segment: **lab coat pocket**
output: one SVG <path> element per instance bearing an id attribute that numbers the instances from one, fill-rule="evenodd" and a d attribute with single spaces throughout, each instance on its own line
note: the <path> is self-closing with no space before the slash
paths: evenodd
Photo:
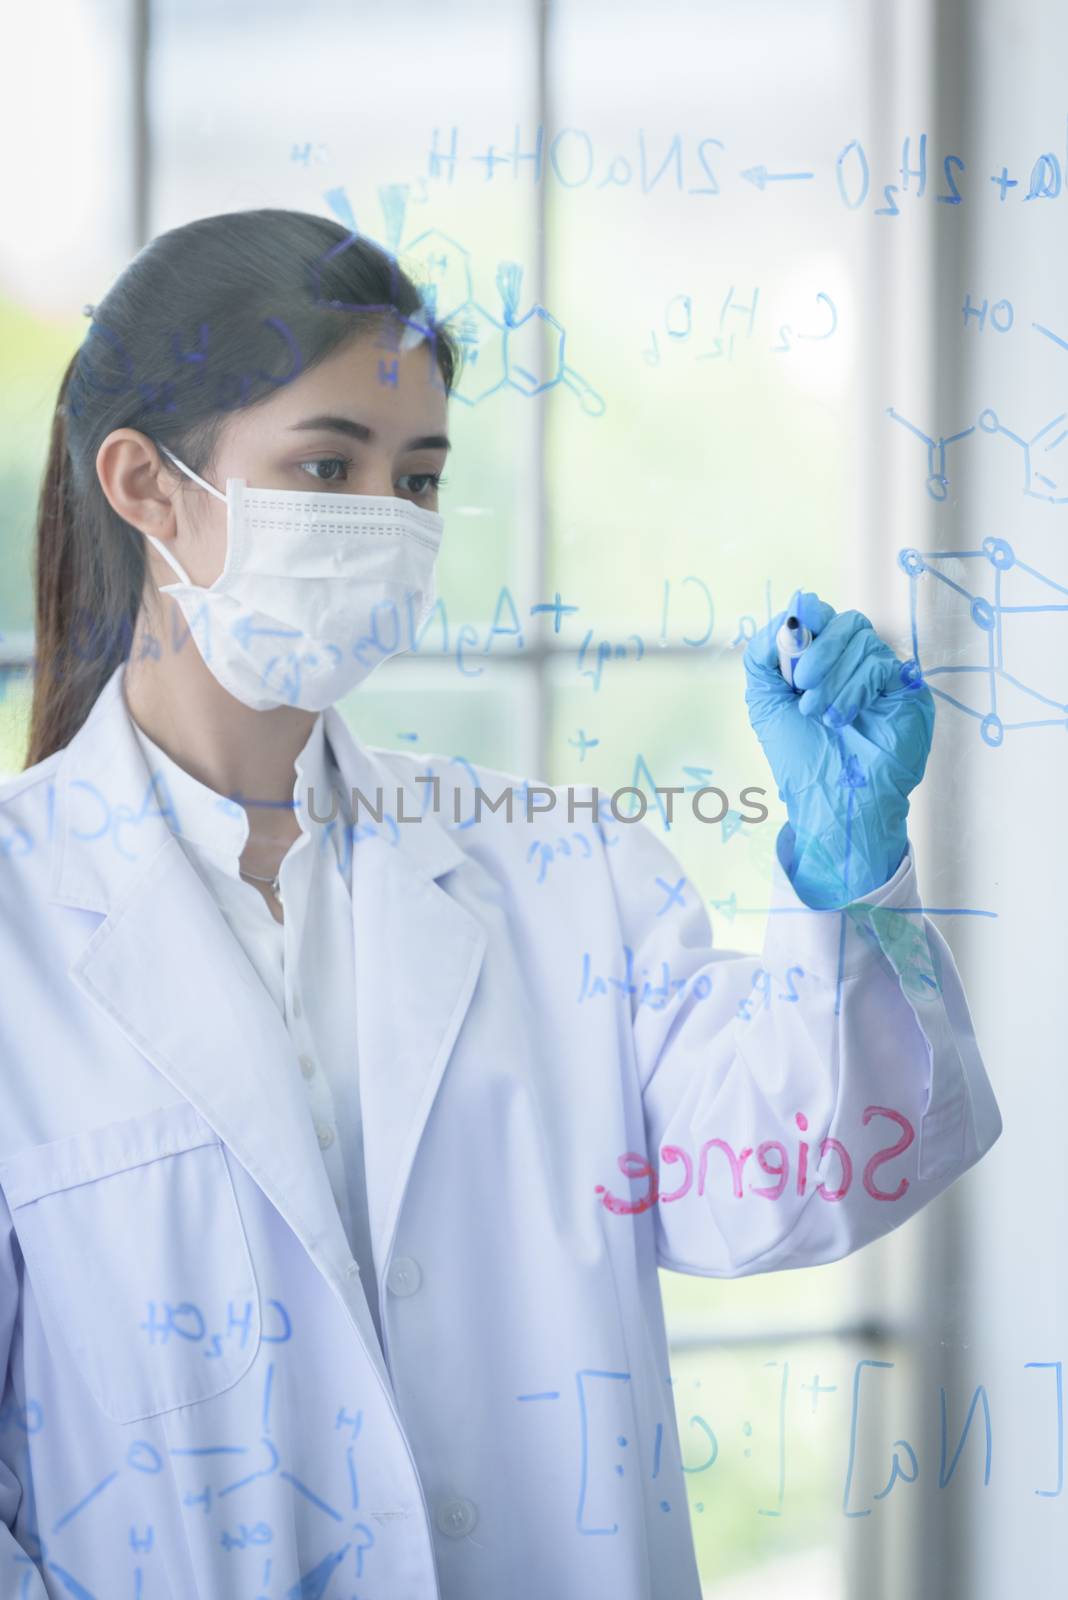
<path id="1" fill-rule="evenodd" d="M 213 1397 L 232 1386 L 249 1368 L 260 1344 L 260 1300 L 247 1240 L 223 1145 L 214 1131 L 185 1101 L 22 1151 L 0 1164 L 0 1178 L 50 1345 L 61 1340 L 103 1411 L 118 1422 L 131 1422 Z"/>

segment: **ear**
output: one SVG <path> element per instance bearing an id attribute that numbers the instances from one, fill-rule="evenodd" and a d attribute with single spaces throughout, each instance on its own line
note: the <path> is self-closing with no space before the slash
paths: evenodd
<path id="1" fill-rule="evenodd" d="M 102 441 L 96 456 L 96 469 L 102 492 L 115 513 L 132 528 L 156 540 L 170 550 L 194 582 L 209 585 L 220 574 L 225 558 L 225 536 L 207 545 L 190 537 L 190 526 L 194 513 L 179 496 L 185 477 L 158 448 L 154 441 L 139 430 L 127 427 L 114 430 Z M 176 581 L 176 573 L 146 538 L 145 565 L 157 588 Z M 212 513 L 197 503 L 195 515 L 198 519 Z M 219 526 L 225 530 L 225 510 L 220 505 Z M 208 497 L 197 495 L 197 502 Z"/>
<path id="2" fill-rule="evenodd" d="M 133 428 L 121 428 L 112 431 L 99 446 L 95 465 L 102 492 L 114 511 L 132 527 L 161 539 L 174 538 L 177 530 L 173 501 L 180 475 L 146 435 Z"/>

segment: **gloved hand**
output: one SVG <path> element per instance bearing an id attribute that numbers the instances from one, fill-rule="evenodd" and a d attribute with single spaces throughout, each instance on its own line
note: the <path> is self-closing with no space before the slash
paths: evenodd
<path id="1" fill-rule="evenodd" d="M 923 776 L 933 732 L 934 702 L 915 662 L 900 662 L 859 611 L 836 612 L 813 593 L 798 594 L 793 608 L 815 637 L 795 668 L 796 693 L 779 673 L 776 635 L 788 612 L 782 612 L 750 641 L 744 657 L 748 711 L 788 810 L 789 825 L 779 837 L 780 857 L 800 898 L 816 909 L 840 908 L 886 882 L 898 868 L 907 848 L 908 795 Z"/>

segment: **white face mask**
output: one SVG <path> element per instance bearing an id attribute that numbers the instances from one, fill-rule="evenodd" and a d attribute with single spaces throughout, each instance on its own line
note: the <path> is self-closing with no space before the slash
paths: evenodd
<path id="1" fill-rule="evenodd" d="M 146 534 L 181 580 L 160 588 L 176 600 L 209 668 L 223 688 L 254 711 L 286 704 L 318 712 L 348 693 L 384 659 L 408 647 L 402 641 L 406 623 L 409 643 L 436 601 L 435 567 L 445 522 L 442 516 L 395 497 L 249 488 L 242 479 L 228 478 L 226 496 L 197 475 L 164 446 L 160 446 L 183 472 L 227 505 L 227 553 L 222 573 L 207 589 L 194 583 L 160 541 Z"/>

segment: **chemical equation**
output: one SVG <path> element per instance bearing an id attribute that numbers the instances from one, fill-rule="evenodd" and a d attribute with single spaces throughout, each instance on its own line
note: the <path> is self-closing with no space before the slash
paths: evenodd
<path id="1" fill-rule="evenodd" d="M 1000 205 L 1058 200 L 1062 193 L 1065 163 L 1059 149 L 1032 152 L 989 173 L 958 154 L 933 147 L 925 130 L 902 135 L 898 166 L 873 172 L 863 141 L 854 137 L 841 144 L 832 163 L 817 167 L 806 161 L 790 162 L 778 170 L 768 167 L 751 148 L 739 158 L 730 143 L 716 136 L 692 137 L 679 132 L 652 137 L 636 127 L 625 151 L 598 149 L 593 134 L 572 125 L 548 133 L 543 123 L 532 134 L 514 123 L 511 139 L 479 149 L 461 148 L 462 125 L 454 123 L 446 129 L 434 127 L 428 144 L 426 176 L 432 183 L 453 186 L 458 174 L 480 175 L 482 182 L 549 183 L 563 191 L 619 189 L 644 196 L 657 191 L 714 198 L 746 184 L 772 201 L 783 189 L 826 189 L 845 208 L 885 219 L 900 218 L 922 204 L 958 207 L 981 199 Z"/>
<path id="2" fill-rule="evenodd" d="M 699 317 L 698 330 L 700 337 L 711 337 L 711 347 L 694 356 L 697 361 L 722 360 L 733 361 L 738 323 L 732 322 L 728 332 L 727 317 L 742 317 L 746 343 L 752 340 L 761 294 L 760 286 L 753 287 L 751 300 L 735 299 L 735 285 L 731 284 L 719 308 L 717 329 L 715 336 L 701 333 L 703 322 Z M 773 326 L 777 326 L 777 343 L 766 344 L 763 348 L 774 354 L 789 354 L 797 348 L 794 340 L 822 342 L 834 336 L 838 326 L 837 306 L 825 292 L 815 294 L 816 306 L 810 314 L 813 326 L 809 331 L 795 330 L 793 325 L 772 319 Z M 694 331 L 693 301 L 690 295 L 678 292 L 667 301 L 663 317 L 663 332 L 668 340 L 666 349 L 687 344 Z M 642 352 L 646 363 L 656 368 L 662 361 L 657 327 L 650 329 L 649 346 Z"/>
<path id="3" fill-rule="evenodd" d="M 822 1381 L 817 1372 L 808 1383 L 791 1376 L 791 1362 L 774 1359 L 761 1362 L 761 1372 L 778 1376 L 768 1409 L 770 1425 L 760 1430 L 746 1417 L 738 1425 L 729 1414 L 739 1410 L 737 1379 L 719 1388 L 713 1420 L 697 1410 L 683 1390 L 703 1387 L 702 1379 L 664 1379 L 673 1394 L 674 1413 L 649 1422 L 642 1441 L 619 1429 L 624 1416 L 634 1423 L 627 1395 L 631 1372 L 593 1367 L 576 1370 L 572 1386 L 515 1393 L 516 1404 L 531 1415 L 531 1438 L 536 1438 L 536 1410 L 548 1405 L 562 1417 L 572 1444 L 563 1462 L 573 1473 L 575 1504 L 574 1526 L 581 1535 L 613 1535 L 619 1532 L 620 1480 L 636 1475 L 655 1485 L 669 1457 L 672 1468 L 680 1468 L 692 1513 L 700 1515 L 711 1509 L 718 1479 L 759 1466 L 761 1454 L 774 1465 L 777 1488 L 773 1504 L 753 1507 L 757 1516 L 781 1517 L 787 1508 L 791 1443 L 805 1428 L 804 1394 L 810 1396 L 809 1416 L 834 1405 L 844 1426 L 841 1514 L 847 1518 L 870 1517 L 907 1486 L 928 1481 L 944 1492 L 959 1471 L 970 1472 L 985 1488 L 992 1483 L 994 1455 L 994 1411 L 987 1383 L 976 1383 L 967 1397 L 960 1397 L 958 1384 L 938 1384 L 936 1408 L 938 1449 L 935 1458 L 921 1472 L 921 1452 L 895 1427 L 893 1410 L 909 1411 L 914 1396 L 892 1360 L 856 1359 L 848 1383 Z M 1029 1493 L 1043 1500 L 1058 1500 L 1064 1489 L 1063 1363 L 1059 1359 L 1021 1362 L 1016 1374 L 1018 1390 L 1007 1402 L 1017 1416 L 1026 1410 L 1032 1425 L 1027 1446 L 1033 1455 Z M 724 1429 L 737 1426 L 742 1441 L 735 1455 Z M 663 1497 L 658 1502 L 662 1513 L 688 1510 Z M 1014 1462 L 1018 1482 L 1023 1478 L 1022 1463 Z"/>
<path id="4" fill-rule="evenodd" d="M 399 653 L 451 656 L 459 677 L 480 677 L 486 668 L 473 662 L 511 644 L 517 652 L 527 648 L 527 617 L 552 616 L 552 634 L 575 652 L 574 671 L 598 694 L 612 663 L 634 664 L 652 656 L 652 646 L 704 652 L 708 664 L 744 647 L 759 629 L 755 614 L 740 614 L 730 637 L 713 647 L 715 607 L 709 583 L 697 574 L 688 574 L 680 579 L 664 579 L 660 587 L 659 626 L 655 634 L 595 637 L 594 628 L 585 628 L 580 639 L 573 638 L 582 607 L 555 596 L 526 605 L 506 583 L 499 586 L 490 621 L 482 625 L 450 619 L 447 597 L 439 595 L 421 626 L 416 627 L 417 595 L 409 591 L 402 607 L 390 598 L 372 607 L 370 632 L 355 636 L 347 647 L 370 670 L 375 661 Z M 75 609 L 64 649 L 57 653 L 50 669 L 58 682 L 76 662 L 160 659 L 165 641 L 175 655 L 193 638 L 205 660 L 210 662 L 214 645 L 211 613 L 201 605 L 187 622 L 172 611 L 169 640 L 144 627 L 136 638 L 130 618 L 108 619 L 83 606 Z M 295 703 L 306 671 L 314 669 L 318 658 L 310 651 L 285 648 L 265 663 L 261 678 L 289 703 Z M 258 631 L 247 613 L 236 616 L 227 631 L 244 644 Z M 767 620 L 772 616 L 771 585 L 765 584 Z M 680 628 L 695 624 L 699 632 L 683 633 Z"/>

